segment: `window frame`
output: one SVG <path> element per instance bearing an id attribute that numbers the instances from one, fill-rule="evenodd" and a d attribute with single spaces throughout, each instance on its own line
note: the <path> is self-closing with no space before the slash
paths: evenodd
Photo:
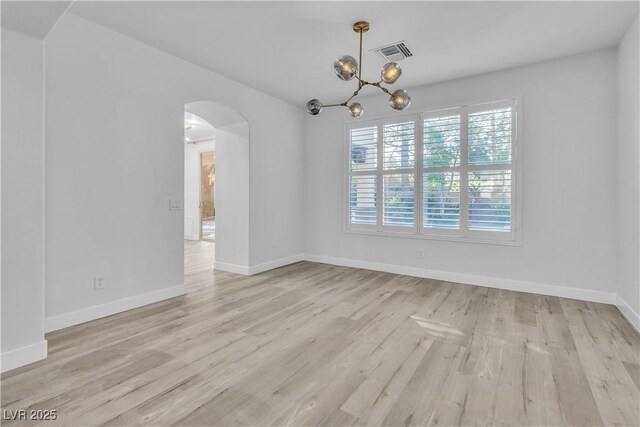
<path id="1" fill-rule="evenodd" d="M 395 237 L 520 246 L 521 242 L 522 159 L 520 154 L 522 150 L 522 107 L 521 96 L 510 96 L 496 99 L 462 103 L 424 110 L 417 113 L 379 117 L 364 121 L 356 120 L 349 120 L 344 123 L 343 195 L 343 232 L 347 233 Z M 459 227 L 450 229 L 433 227 L 424 227 L 423 218 L 423 178 L 425 173 L 440 171 L 454 171 L 451 167 L 424 168 L 424 119 L 443 117 L 460 114 L 460 163 L 455 169 L 460 175 L 460 218 Z M 414 227 L 383 225 L 382 214 L 384 207 L 383 182 L 385 174 L 398 174 L 400 170 L 384 171 L 383 156 L 383 128 L 385 124 L 401 123 L 412 119 L 415 124 L 415 159 L 413 167 L 403 173 L 414 173 Z M 472 230 L 468 228 L 468 173 L 475 170 L 511 170 L 511 227 L 509 231 L 487 230 Z M 512 129 L 511 162 L 506 164 L 468 165 L 468 115 L 475 112 L 506 107 L 512 108 Z M 350 178 L 356 175 L 376 176 L 376 224 L 350 224 L 349 219 L 349 210 Z M 351 172 L 350 133 L 353 129 L 377 126 L 377 169 L 368 171 Z"/>

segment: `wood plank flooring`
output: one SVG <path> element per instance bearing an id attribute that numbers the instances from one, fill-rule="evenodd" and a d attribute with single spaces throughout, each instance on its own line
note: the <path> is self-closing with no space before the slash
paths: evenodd
<path id="1" fill-rule="evenodd" d="M 49 357 L 45 360 L 1 375 L 2 410 L 56 409 L 57 421 L 2 421 L 3 425 L 68 425 L 87 426 L 326 425 L 336 426 L 475 425 L 583 426 L 640 424 L 640 337 L 613 306 L 443 282 L 365 270 L 302 262 L 251 277 L 212 270 L 213 244 L 185 242 L 187 295 L 48 334 Z"/>

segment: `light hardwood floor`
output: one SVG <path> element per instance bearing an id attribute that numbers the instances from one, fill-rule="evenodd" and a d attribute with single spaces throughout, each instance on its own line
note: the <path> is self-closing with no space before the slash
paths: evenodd
<path id="1" fill-rule="evenodd" d="M 186 242 L 186 269 L 187 295 L 49 334 L 49 358 L 2 375 L 2 409 L 57 409 L 58 420 L 46 424 L 134 426 L 138 425 L 474 425 L 640 425 L 640 337 L 613 306 L 450 283 L 358 269 L 303 262 L 250 277 L 211 270 L 213 244 Z M 2 425 L 25 425 L 34 423 L 4 421 Z"/>

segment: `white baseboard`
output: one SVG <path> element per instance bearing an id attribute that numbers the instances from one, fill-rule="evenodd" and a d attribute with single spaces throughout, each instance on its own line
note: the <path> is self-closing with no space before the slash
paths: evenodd
<path id="1" fill-rule="evenodd" d="M 227 263 L 215 261 L 214 264 L 214 269 L 244 275 L 254 275 L 266 271 L 304 260 L 304 254 L 298 254 L 254 265 L 248 266 Z"/>
<path id="2" fill-rule="evenodd" d="M 252 275 L 291 264 L 305 260 L 303 254 L 298 254 L 263 263 L 255 265 L 248 267 L 249 275 Z"/>
<path id="3" fill-rule="evenodd" d="M 117 300 L 67 313 L 45 318 L 45 332 L 50 332 L 101 318 L 146 305 L 179 296 L 185 294 L 184 284 L 178 285 L 138 295 Z"/>
<path id="4" fill-rule="evenodd" d="M 640 316 L 623 298 L 618 295 L 616 305 L 617 307 L 623 315 L 639 333 L 640 331 Z"/>
<path id="5" fill-rule="evenodd" d="M 214 264 L 214 269 L 217 270 L 234 273 L 244 275 L 249 275 L 249 267 L 247 266 L 234 264 L 215 261 Z"/>
<path id="6" fill-rule="evenodd" d="M 314 254 L 299 254 L 251 266 L 245 266 L 216 262 L 214 268 L 220 270 L 245 275 L 252 275 L 304 260 L 309 261 L 392 273 L 433 279 L 500 289 L 532 293 L 609 304 L 616 304 L 618 300 L 617 293 L 566 287 L 555 285 L 475 275 L 391 264 Z"/>
<path id="7" fill-rule="evenodd" d="M 0 371 L 5 372 L 31 363 L 47 358 L 47 341 L 43 339 L 42 341 L 2 353 L 0 357 Z"/>
<path id="8" fill-rule="evenodd" d="M 413 267 L 336 257 L 321 255 L 305 254 L 304 258 L 309 261 L 393 273 L 458 283 L 508 290 L 547 295 L 600 303 L 615 304 L 617 299 L 617 294 L 613 292 L 607 292 L 566 287 L 562 286 L 491 277 Z"/>

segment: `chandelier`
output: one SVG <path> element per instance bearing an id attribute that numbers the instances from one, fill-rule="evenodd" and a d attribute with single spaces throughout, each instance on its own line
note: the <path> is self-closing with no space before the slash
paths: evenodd
<path id="1" fill-rule="evenodd" d="M 348 81 L 354 78 L 358 79 L 358 88 L 345 102 L 324 105 L 317 99 L 311 99 L 306 105 L 308 113 L 312 115 L 317 115 L 322 111 L 323 107 L 347 107 L 352 117 L 361 117 L 363 113 L 363 109 L 361 104 L 357 102 L 348 103 L 357 96 L 362 88 L 367 85 L 375 87 L 390 95 L 389 102 L 392 109 L 402 111 L 409 107 L 411 100 L 408 94 L 405 90 L 401 89 L 391 92 L 386 88 L 382 86 L 382 83 L 393 84 L 400 78 L 402 71 L 400 67 L 397 63 L 393 62 L 386 63 L 382 68 L 380 75 L 380 80 L 376 82 L 370 82 L 362 79 L 362 57 L 363 33 L 368 31 L 370 27 L 369 23 L 364 21 L 359 21 L 353 24 L 353 30 L 358 33 L 360 38 L 359 57 L 358 61 L 353 57 L 349 55 L 345 55 L 338 58 L 334 61 L 334 70 L 338 78 L 344 81 Z"/>

